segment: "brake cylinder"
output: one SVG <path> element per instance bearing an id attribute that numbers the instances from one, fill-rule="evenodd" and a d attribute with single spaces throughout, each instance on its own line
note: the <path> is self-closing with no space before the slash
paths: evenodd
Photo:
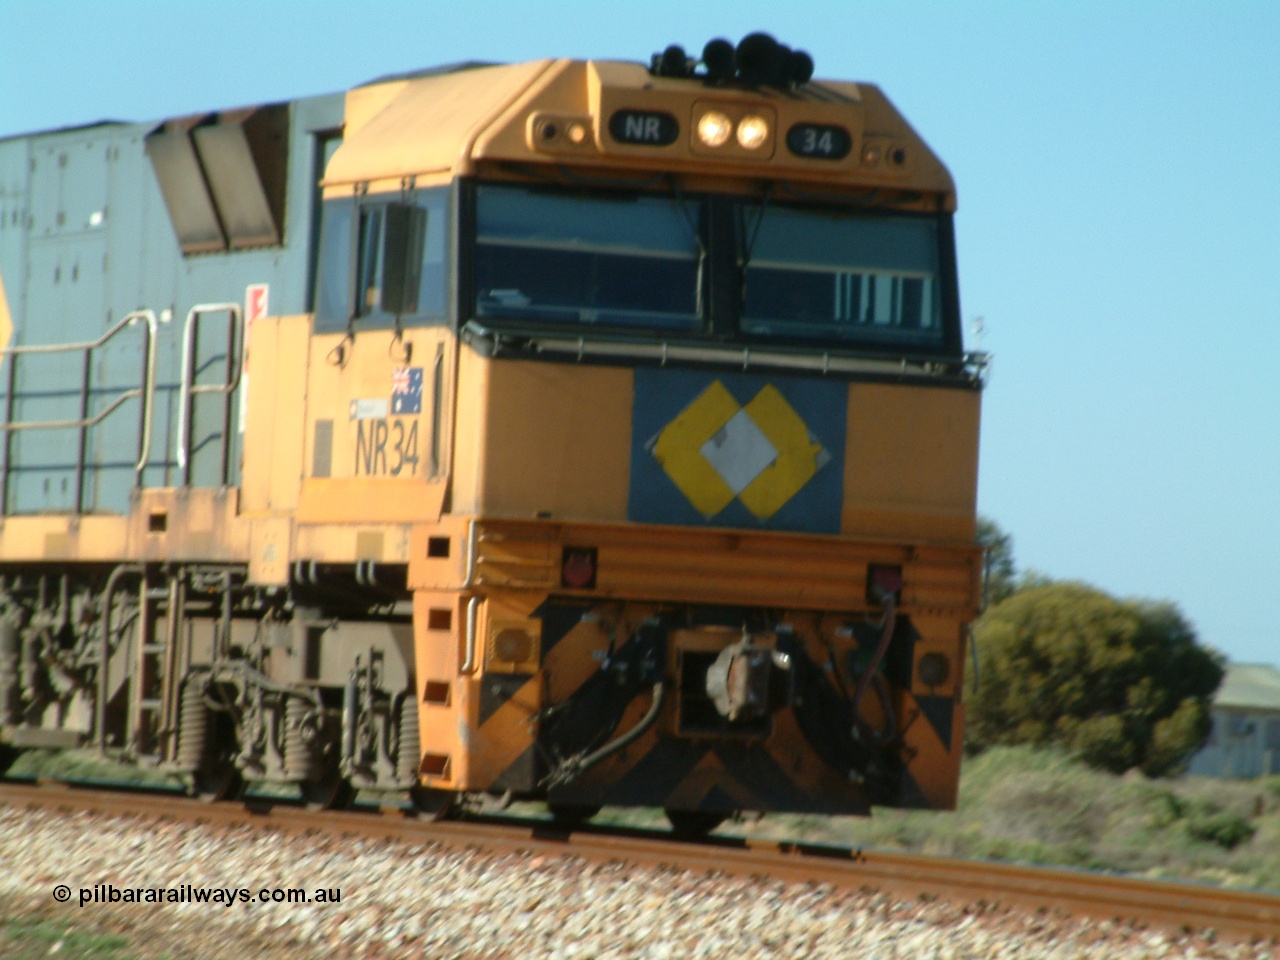
<path id="1" fill-rule="evenodd" d="M 28 697 L 34 696 L 40 682 L 42 674 L 41 654 L 43 650 L 44 642 L 43 630 L 29 626 L 22 633 L 19 664 L 20 670 L 19 681 L 22 689 Z"/>

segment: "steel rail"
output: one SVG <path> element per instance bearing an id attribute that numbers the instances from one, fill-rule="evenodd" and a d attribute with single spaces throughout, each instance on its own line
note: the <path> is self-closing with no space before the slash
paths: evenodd
<path id="1" fill-rule="evenodd" d="M 1241 942 L 1269 942 L 1280 948 L 1280 894 L 1061 869 L 955 859 L 793 842 L 761 841 L 714 835 L 699 842 L 674 840 L 661 831 L 591 827 L 569 830 L 548 822 L 496 817 L 434 822 L 415 818 L 403 809 L 311 812 L 285 801 L 251 799 L 242 803 L 204 803 L 172 793 L 106 790 L 61 783 L 24 783 L 0 782 L 0 806 L 39 808 L 196 822 L 212 826 L 249 825 L 294 834 L 317 832 L 439 844 L 449 848 L 581 858 L 593 862 L 622 862 L 705 873 L 765 877 L 786 882 L 830 884 L 835 889 L 877 891 L 899 898 L 939 900 L 992 912 L 1023 910 L 1112 921 L 1139 929 L 1156 928 L 1177 933 L 1202 934 L 1212 931 L 1215 938 Z"/>

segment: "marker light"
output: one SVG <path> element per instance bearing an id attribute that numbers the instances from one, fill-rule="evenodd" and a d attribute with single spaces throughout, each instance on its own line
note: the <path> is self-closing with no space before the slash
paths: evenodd
<path id="1" fill-rule="evenodd" d="M 530 660 L 534 647 L 533 638 L 524 630 L 513 628 L 500 630 L 494 640 L 492 654 L 495 659 L 511 663 L 520 663 Z"/>
<path id="2" fill-rule="evenodd" d="M 922 655 L 917 667 L 917 676 L 922 684 L 929 687 L 936 687 L 946 682 L 950 674 L 950 663 L 946 656 L 938 652 L 932 652 Z"/>
<path id="3" fill-rule="evenodd" d="M 589 590 L 595 589 L 598 566 L 598 556 L 597 549 L 593 547 L 579 547 L 565 546 L 562 554 L 561 585 L 568 588 Z"/>
<path id="4" fill-rule="evenodd" d="M 728 116 L 718 111 L 709 111 L 703 115 L 698 122 L 697 129 L 699 139 L 706 145 L 712 147 L 718 147 L 726 143 L 733 131 L 733 126 Z"/>
<path id="5" fill-rule="evenodd" d="M 737 129 L 737 139 L 740 145 L 746 149 L 753 150 L 760 148 L 768 138 L 769 130 L 768 123 L 764 118 L 757 115 L 748 115 L 739 122 Z"/>

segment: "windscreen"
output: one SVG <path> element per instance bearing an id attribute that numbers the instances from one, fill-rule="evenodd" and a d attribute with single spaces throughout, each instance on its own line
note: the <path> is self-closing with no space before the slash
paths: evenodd
<path id="1" fill-rule="evenodd" d="M 572 195 L 514 186 L 481 185 L 477 192 L 477 230 L 474 263 L 476 316 L 583 325 L 691 330 L 701 324 L 700 293 L 701 264 L 697 207 L 689 208 L 675 197 Z"/>
<path id="2" fill-rule="evenodd" d="M 939 279 L 939 239 L 936 219 L 882 214 L 839 212 L 745 204 L 739 207 L 739 233 L 745 265 L 740 330 L 749 335 L 787 340 L 796 339 L 878 347 L 899 346 L 912 349 L 943 348 L 942 288 Z"/>

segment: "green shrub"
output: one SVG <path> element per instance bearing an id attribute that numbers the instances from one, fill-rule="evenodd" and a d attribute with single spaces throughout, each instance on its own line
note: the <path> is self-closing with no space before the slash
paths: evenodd
<path id="1" fill-rule="evenodd" d="M 1187 810 L 1187 803 L 1170 791 L 1162 790 L 1149 797 L 1146 807 L 1148 813 L 1150 826 L 1156 829 L 1165 829 L 1185 817 Z"/>
<path id="2" fill-rule="evenodd" d="M 1204 810 L 1193 812 L 1186 822 L 1186 830 L 1194 839 L 1215 844 L 1228 851 L 1253 838 L 1257 828 L 1242 816 L 1226 811 Z"/>
<path id="3" fill-rule="evenodd" d="M 1172 605 L 1118 600 L 1088 586 L 1072 583 L 1049 583 L 1026 587 L 985 612 L 973 627 L 981 666 L 979 683 L 970 686 L 966 744 L 973 752 L 999 745 L 1062 746 L 1096 767 L 1118 773 L 1137 767 L 1151 777 L 1178 771 L 1183 760 L 1202 745 L 1210 729 L 1209 702 L 1223 675 L 1220 657 L 1198 644 L 1193 630 Z"/>

